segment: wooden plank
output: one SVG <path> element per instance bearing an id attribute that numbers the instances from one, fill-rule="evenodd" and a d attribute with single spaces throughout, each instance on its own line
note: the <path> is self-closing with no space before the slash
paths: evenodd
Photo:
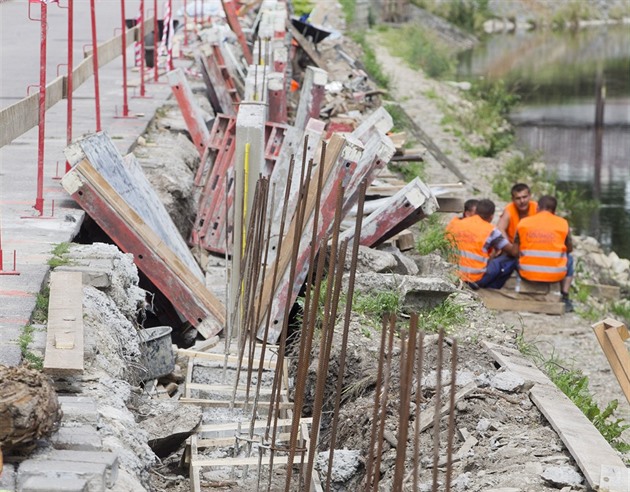
<path id="1" fill-rule="evenodd" d="M 592 325 L 596 337 L 627 400 L 630 404 L 630 356 L 624 342 L 628 337 L 628 331 L 626 326 L 622 323 L 610 318 L 607 318 L 600 322 Z"/>
<path id="2" fill-rule="evenodd" d="M 464 208 L 464 204 L 465 200 L 462 198 L 443 196 L 436 196 L 439 208 L 438 212 L 448 213 L 446 212 L 454 213 L 458 213 L 463 212 Z"/>
<path id="3" fill-rule="evenodd" d="M 623 467 L 605 465 L 601 465 L 601 475 L 599 484 L 599 492 L 630 492 L 630 469 Z"/>
<path id="4" fill-rule="evenodd" d="M 94 219 L 124 251 L 133 252 L 135 263 L 169 299 L 173 304 L 206 338 L 217 334 L 225 325 L 225 308 L 203 284 L 203 274 L 157 195 L 134 158 L 125 163 L 117 150 L 107 135 L 101 133 L 90 136 L 66 148 L 66 156 L 74 167 L 61 181 L 66 190 Z"/>
<path id="5" fill-rule="evenodd" d="M 190 467 L 189 465 L 191 479 L 191 483 L 193 492 L 201 492 L 200 473 L 199 466 L 193 463 L 193 456 L 198 456 L 198 438 L 196 434 L 191 435 L 190 460 Z"/>
<path id="6" fill-rule="evenodd" d="M 596 297 L 600 299 L 613 300 L 618 300 L 621 298 L 621 294 L 620 287 L 611 285 L 598 284 L 586 282 L 581 283 L 588 289 L 589 295 Z"/>
<path id="7" fill-rule="evenodd" d="M 490 309 L 509 311 L 522 311 L 557 315 L 561 315 L 565 312 L 563 303 L 558 301 L 545 301 L 530 299 L 527 294 L 522 294 L 508 293 L 493 289 L 479 289 L 476 292 L 486 307 Z"/>
<path id="8" fill-rule="evenodd" d="M 224 447 L 236 445 L 235 444 L 237 440 L 235 435 L 230 436 L 210 438 L 208 439 L 199 438 L 198 443 L 198 447 L 201 448 Z M 288 442 L 291 436 L 290 433 L 280 433 L 276 435 L 276 443 L 281 442 Z M 244 430 L 242 433 L 243 435 L 248 434 Z M 260 436 L 253 435 L 255 438 Z"/>
<path id="9" fill-rule="evenodd" d="M 580 468 L 590 487 L 597 490 L 600 484 L 602 465 L 618 467 L 626 467 L 616 452 L 587 418 L 562 391 L 552 385 L 536 385 L 530 390 L 530 395 L 533 401 L 561 438 Z"/>
<path id="10" fill-rule="evenodd" d="M 206 433 L 230 431 L 237 431 L 239 423 L 234 422 L 223 424 L 208 424 L 199 426 L 196 431 L 198 433 Z M 292 425 L 292 419 L 277 419 L 277 428 L 284 428 Z M 257 420 L 254 424 L 254 429 L 266 428 L 267 424 L 267 419 L 263 420 Z M 311 424 L 313 419 L 309 417 L 307 418 L 302 418 L 300 421 L 301 424 Z"/>
<path id="11" fill-rule="evenodd" d="M 251 406 L 253 402 L 236 401 L 232 404 L 231 400 L 212 400 L 189 398 L 182 398 L 178 401 L 181 403 L 195 404 L 196 405 L 223 408 L 231 408 L 229 407 L 241 408 Z M 287 402 L 277 402 L 273 404 L 278 406 L 283 409 L 293 408 L 293 403 Z M 257 406 L 268 407 L 271 402 L 263 401 L 258 401 Z"/>
<path id="12" fill-rule="evenodd" d="M 527 382 L 548 385 L 553 384 L 544 373 L 537 368 L 532 362 L 524 357 L 519 351 L 486 341 L 481 342 L 499 365 L 519 376 Z"/>
<path id="13" fill-rule="evenodd" d="M 52 271 L 50 281 L 50 290 L 47 331 L 47 341 L 44 359 L 44 373 L 59 376 L 81 374 L 84 369 L 84 349 L 83 316 L 82 304 L 83 300 L 82 279 L 82 272 Z"/>
<path id="14" fill-rule="evenodd" d="M 192 351 L 188 349 L 179 349 L 177 354 L 184 356 L 192 357 L 212 361 L 223 362 L 225 359 L 225 354 Z M 263 369 L 273 370 L 276 366 L 276 360 L 265 360 L 264 363 Z M 236 364 L 240 361 L 237 355 L 228 355 L 227 362 L 232 364 Z M 241 367 L 245 368 L 249 367 L 249 358 L 243 356 Z M 255 359 L 251 362 L 254 366 L 258 366 L 260 363 L 260 359 Z"/>
<path id="15" fill-rule="evenodd" d="M 214 385 L 198 383 L 188 383 L 187 386 L 191 390 L 199 390 L 203 391 L 221 393 L 225 393 L 232 394 L 233 390 L 233 386 L 229 385 Z M 262 388 L 258 391 L 260 395 L 271 395 L 271 388 Z M 237 387 L 237 392 L 245 392 L 246 388 L 242 386 Z M 250 388 L 250 392 L 253 392 L 255 389 L 255 385 L 254 388 Z"/>
<path id="16" fill-rule="evenodd" d="M 198 467 L 219 467 L 250 466 L 258 466 L 260 458 L 256 456 L 240 458 L 225 458 L 205 459 L 200 455 L 192 455 L 191 464 Z M 288 456 L 279 456 L 275 453 L 274 458 L 274 465 L 279 465 L 288 463 Z M 261 463 L 264 466 L 269 465 L 270 461 L 270 456 L 263 456 Z"/>
<path id="17" fill-rule="evenodd" d="M 291 35 L 298 43 L 301 48 L 307 55 L 316 66 L 321 69 L 327 70 L 326 64 L 324 61 L 315 50 L 311 43 L 294 27 L 290 19 L 287 19 L 286 24 L 287 29 Z"/>

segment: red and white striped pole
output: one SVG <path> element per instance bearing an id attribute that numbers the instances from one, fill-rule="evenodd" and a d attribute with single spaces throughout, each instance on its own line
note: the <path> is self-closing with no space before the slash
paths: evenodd
<path id="1" fill-rule="evenodd" d="M 154 82 L 158 82 L 159 77 L 158 64 L 159 53 L 158 52 L 158 39 L 159 35 L 158 18 L 158 11 L 157 7 L 158 5 L 157 0 L 154 0 L 153 3 L 154 9 L 154 19 L 153 42 L 154 46 L 153 55 L 154 81 Z"/>
<path id="2" fill-rule="evenodd" d="M 122 48 L 123 82 L 123 108 L 122 117 L 129 117 L 128 97 L 127 90 L 127 63 L 126 50 L 127 46 L 126 37 L 126 31 L 125 0 L 121 0 L 121 10 L 122 32 L 121 39 L 122 37 Z"/>
<path id="3" fill-rule="evenodd" d="M 145 11 L 144 0 L 140 0 L 140 63 L 140 97 L 145 97 L 146 93 L 144 73 L 145 71 L 145 27 L 144 23 L 145 17 Z"/>
<path id="4" fill-rule="evenodd" d="M 67 146 L 72 142 L 72 126 L 73 122 L 72 118 L 73 96 L 73 0 L 68 0 L 68 49 L 67 62 L 68 66 L 67 71 L 67 96 L 66 94 L 67 102 Z M 67 159 L 65 169 L 67 173 L 71 167 Z"/>
<path id="5" fill-rule="evenodd" d="M 184 8 L 184 46 L 188 46 L 188 23 L 187 4 L 187 0 L 184 0 L 184 4 L 183 2 Z"/>
<path id="6" fill-rule="evenodd" d="M 38 137 L 38 156 L 37 179 L 37 194 L 34 207 L 39 213 L 39 217 L 43 216 L 43 208 L 44 204 L 43 193 L 44 165 L 45 124 L 46 108 L 46 73 L 47 51 L 47 0 L 41 0 L 40 4 L 41 8 L 41 14 L 40 23 L 41 27 L 40 46 L 40 72 L 39 95 L 39 114 Z"/>
<path id="7" fill-rule="evenodd" d="M 173 45 L 174 25 L 173 21 L 172 0 L 167 0 L 168 12 L 168 32 L 167 65 L 169 71 L 174 70 L 173 59 Z M 166 23 L 166 17 L 165 20 Z"/>
<path id="8" fill-rule="evenodd" d="M 95 115 L 96 131 L 101 132 L 100 96 L 99 75 L 98 50 L 98 46 L 96 26 L 95 0 L 90 0 L 91 23 L 92 43 L 92 51 L 93 71 L 94 85 L 95 107 Z"/>

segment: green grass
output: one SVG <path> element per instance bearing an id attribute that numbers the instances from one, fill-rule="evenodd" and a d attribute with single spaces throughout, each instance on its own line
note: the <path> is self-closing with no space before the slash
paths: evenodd
<path id="1" fill-rule="evenodd" d="M 454 72 L 455 62 L 454 56 L 450 52 L 439 40 L 417 25 L 408 25 L 401 28 L 383 30 L 382 37 L 386 46 L 393 55 L 402 57 L 412 69 L 422 69 L 428 76 L 436 78 L 448 76 Z"/>
<path id="2" fill-rule="evenodd" d="M 356 0 L 339 0 L 340 5 L 341 4 L 347 25 L 351 25 L 354 20 L 355 16 L 356 8 Z"/>
<path id="3" fill-rule="evenodd" d="M 394 172 L 400 173 L 405 181 L 409 182 L 418 177 L 425 182 L 426 178 L 426 165 L 424 161 L 419 162 L 415 161 L 411 162 L 397 162 L 389 164 L 389 169 Z"/>
<path id="4" fill-rule="evenodd" d="M 45 323 L 47 320 L 49 301 L 50 291 L 49 287 L 44 287 L 41 292 L 37 294 L 35 306 L 32 317 L 32 320 L 37 323 Z"/>
<path id="5" fill-rule="evenodd" d="M 489 0 L 451 0 L 447 2 L 435 0 L 411 0 L 412 3 L 434 14 L 442 17 L 464 30 L 471 33 L 483 34 L 483 23 L 493 16 L 488 6 Z"/>
<path id="6" fill-rule="evenodd" d="M 623 300 L 616 301 L 611 304 L 610 309 L 611 313 L 620 318 L 627 324 L 625 325 L 630 325 L 630 301 L 627 299 L 621 299 Z"/>
<path id="7" fill-rule="evenodd" d="M 53 257 L 48 260 L 48 264 L 51 268 L 55 268 L 59 266 L 69 264 L 70 260 L 64 256 L 69 252 L 70 247 L 70 243 L 64 242 L 56 245 L 52 251 Z"/>
<path id="8" fill-rule="evenodd" d="M 389 88 L 390 84 L 389 78 L 378 61 L 375 52 L 367 41 L 364 32 L 354 32 L 349 34 L 354 41 L 358 43 L 362 48 L 363 53 L 361 57 L 361 61 L 363 64 L 365 70 L 373 81 L 380 87 L 385 89 Z"/>
<path id="9" fill-rule="evenodd" d="M 481 142 L 472 143 L 464 141 L 463 146 L 471 155 L 479 157 L 494 157 L 513 144 L 513 129 L 506 119 L 512 108 L 518 103 L 518 96 L 506 87 L 503 81 L 491 81 L 480 79 L 472 83 L 471 89 L 463 94 L 473 103 L 473 109 L 469 111 L 462 111 L 458 108 L 454 113 L 454 117 L 466 132 L 481 137 Z"/>
<path id="10" fill-rule="evenodd" d="M 623 419 L 615 418 L 614 413 L 618 406 L 618 401 L 614 400 L 608 403 L 603 409 L 599 407 L 590 391 L 588 378 L 578 369 L 569 368 L 552 352 L 550 356 L 545 356 L 535 343 L 525 341 L 522 332 L 516 340 L 519 351 L 530 360 L 549 377 L 552 382 L 576 405 L 593 424 L 607 441 L 617 450 L 624 453 L 630 451 L 630 444 L 621 439 L 622 433 L 630 427 Z"/>
<path id="11" fill-rule="evenodd" d="M 400 310 L 401 300 L 397 292 L 387 291 L 374 291 L 376 292 L 358 293 L 353 296 L 353 300 L 352 307 L 354 312 L 370 318 L 379 325 L 384 314 L 391 313 L 397 314 Z"/>
<path id="12" fill-rule="evenodd" d="M 425 331 L 437 333 L 442 329 L 447 333 L 451 333 L 456 327 L 465 321 L 464 310 L 463 306 L 455 303 L 449 297 L 446 300 L 431 310 L 424 311 L 419 313 L 419 327 Z"/>
<path id="13" fill-rule="evenodd" d="M 596 17 L 596 12 L 589 3 L 582 0 L 573 0 L 566 4 L 565 4 L 554 13 L 552 20 L 552 26 L 556 29 L 564 29 L 568 27 L 575 28 L 577 27 L 580 20 L 592 19 Z"/>
<path id="14" fill-rule="evenodd" d="M 453 251 L 453 246 L 445 233 L 445 228 L 437 214 L 432 214 L 419 223 L 419 238 L 416 244 L 416 249 L 420 255 L 426 255 L 434 252 L 438 252 L 445 258 L 451 258 Z"/>
<path id="15" fill-rule="evenodd" d="M 311 1 L 307 0 L 293 0 L 292 3 L 295 15 L 300 16 L 305 14 L 309 14 L 313 9 L 314 5 Z"/>
<path id="16" fill-rule="evenodd" d="M 28 347 L 33 342 L 33 335 L 36 330 L 36 328 L 31 325 L 25 325 L 22 332 L 18 340 L 18 343 L 23 359 L 30 368 L 42 371 L 43 367 L 43 359 L 30 351 Z"/>

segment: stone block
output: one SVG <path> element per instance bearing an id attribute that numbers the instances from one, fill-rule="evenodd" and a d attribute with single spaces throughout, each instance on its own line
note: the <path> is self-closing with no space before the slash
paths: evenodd
<path id="1" fill-rule="evenodd" d="M 2 471 L 0 474 L 0 490 L 6 490 L 11 491 L 16 490 L 16 478 L 17 474 L 15 465 L 8 463 L 4 463 Z"/>
<path id="2" fill-rule="evenodd" d="M 23 491 L 25 486 L 31 478 L 40 477 L 48 480 L 48 489 L 40 489 L 49 492 L 53 491 L 52 487 L 63 480 L 83 480 L 87 483 L 84 489 L 79 488 L 59 489 L 64 491 L 69 490 L 85 490 L 88 492 L 104 492 L 106 481 L 106 465 L 101 463 L 91 463 L 67 461 L 29 459 L 23 462 L 18 469 L 18 492 Z M 33 480 L 32 483 L 37 481 Z"/>
<path id="3" fill-rule="evenodd" d="M 64 421 L 69 421 L 94 425 L 98 422 L 98 411 L 94 399 L 86 397 L 64 396 L 60 396 L 58 397 L 64 416 Z"/>
<path id="4" fill-rule="evenodd" d="M 51 437 L 51 443 L 54 448 L 60 450 L 91 451 L 99 451 L 102 447 L 102 441 L 96 430 L 88 426 L 79 426 L 77 427 L 61 427 L 58 432 Z"/>
<path id="5" fill-rule="evenodd" d="M 25 481 L 20 490 L 22 492 L 84 492 L 88 490 L 87 482 L 85 479 L 75 478 L 66 478 L 62 479 L 58 478 L 51 480 L 51 478 L 42 476 L 32 476 Z"/>
<path id="6" fill-rule="evenodd" d="M 57 461 L 68 461 L 104 464 L 106 467 L 106 483 L 108 487 L 112 487 L 115 483 L 118 475 L 119 461 L 117 454 L 111 452 L 59 450 L 55 450 L 46 456 L 48 457 L 46 458 Z"/>
<path id="7" fill-rule="evenodd" d="M 84 285 L 89 285 L 101 289 L 111 287 L 111 282 L 112 262 L 109 260 L 101 260 L 100 263 L 105 263 L 102 265 L 96 260 L 94 260 L 87 265 L 63 265 L 56 268 L 57 271 L 79 272 L 82 273 L 82 281 Z"/>

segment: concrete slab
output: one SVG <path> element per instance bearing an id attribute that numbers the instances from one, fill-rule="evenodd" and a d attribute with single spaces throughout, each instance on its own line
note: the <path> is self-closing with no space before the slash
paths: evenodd
<path id="1" fill-rule="evenodd" d="M 118 476 L 119 462 L 118 455 L 111 452 L 97 452 L 83 451 L 61 450 L 56 450 L 47 455 L 48 459 L 56 461 L 66 461 L 104 464 L 106 467 L 106 486 L 113 487 Z"/>
<path id="2" fill-rule="evenodd" d="M 29 479 L 38 477 L 48 479 L 48 489 L 38 489 L 50 492 L 57 490 L 63 491 L 70 490 L 86 490 L 89 492 L 103 492 L 105 489 L 106 478 L 105 480 L 106 465 L 99 463 L 90 463 L 66 461 L 42 460 L 30 459 L 21 463 L 18 472 L 17 486 L 19 491 L 24 490 L 24 486 L 28 483 Z M 87 486 L 83 488 L 58 489 L 54 489 L 55 485 L 62 480 L 69 480 L 69 486 L 80 487 L 80 480 L 86 481 Z M 33 480 L 34 481 L 36 485 L 40 482 Z"/>
<path id="3" fill-rule="evenodd" d="M 63 396 L 57 396 L 63 412 L 64 421 L 70 421 L 88 424 L 96 425 L 98 421 L 98 416 L 99 416 L 96 403 L 92 398 L 85 397 Z"/>
<path id="4" fill-rule="evenodd" d="M 79 478 L 56 478 L 52 481 L 50 477 L 42 476 L 32 476 L 25 481 L 21 488 L 21 492 L 84 492 L 88 490 L 88 484 L 87 480 Z"/>
<path id="5" fill-rule="evenodd" d="M 76 427 L 61 427 L 58 432 L 51 437 L 51 442 L 54 448 L 60 450 L 91 451 L 98 451 L 102 449 L 102 440 L 94 428 L 87 426 L 78 426 Z"/>

